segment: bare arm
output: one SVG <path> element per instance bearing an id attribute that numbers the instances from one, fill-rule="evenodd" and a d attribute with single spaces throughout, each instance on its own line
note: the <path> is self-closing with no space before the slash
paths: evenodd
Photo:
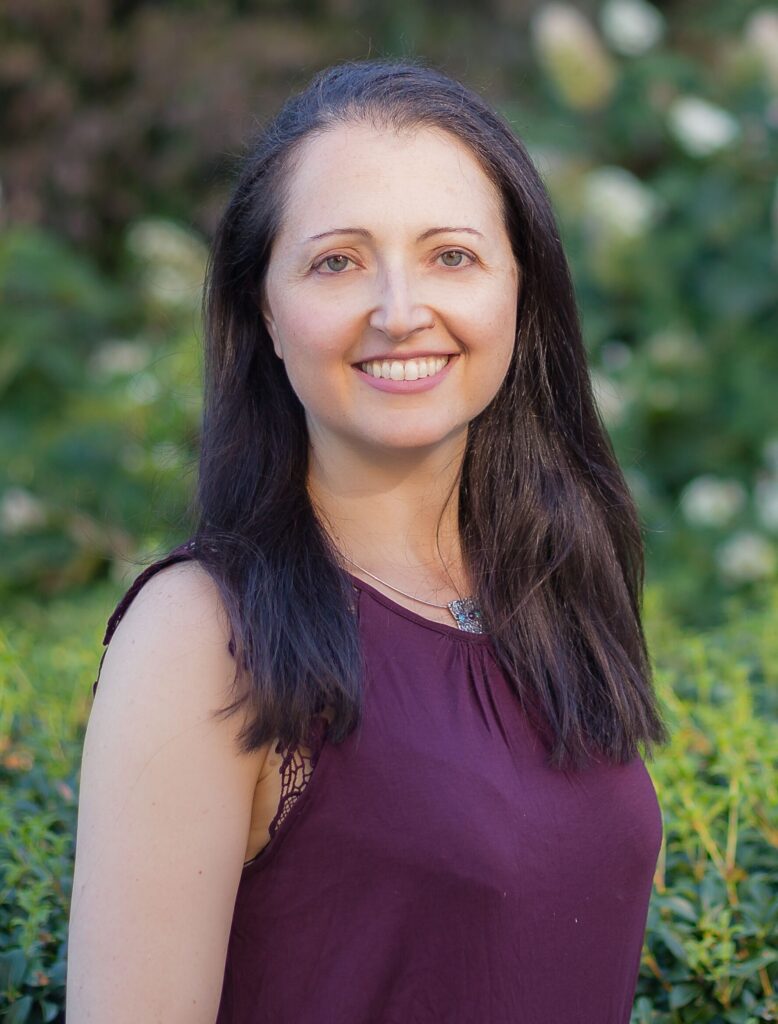
<path id="1" fill-rule="evenodd" d="M 129 608 L 108 646 L 87 728 L 82 759 L 76 856 L 70 922 L 66 1001 L 68 1024 L 138 1024 L 213 1024 L 218 1010 L 232 913 L 249 831 L 252 800 L 268 749 L 247 756 L 240 754 L 234 739 L 242 722 L 241 712 L 219 722 L 208 713 L 228 702 L 234 663 L 227 649 L 229 631 L 215 584 L 195 562 L 162 569 L 145 584 Z"/>

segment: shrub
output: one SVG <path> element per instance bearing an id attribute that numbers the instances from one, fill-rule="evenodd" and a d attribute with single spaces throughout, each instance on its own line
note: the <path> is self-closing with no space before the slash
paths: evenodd
<path id="1" fill-rule="evenodd" d="M 662 590 L 649 586 L 645 601 L 646 625 L 661 700 L 672 729 L 672 742 L 648 765 L 663 811 L 664 837 L 655 877 L 632 1024 L 751 1024 L 776 1019 L 778 1004 L 774 990 L 778 973 L 778 795 L 776 791 L 778 676 L 778 588 L 768 589 L 751 605 L 732 599 L 726 624 L 704 633 L 683 632 L 668 616 Z M 18 605 L 13 620 L 0 618 L 0 908 L 0 1013 L 10 1022 L 62 1021 L 79 753 L 99 659 L 103 627 L 121 591 L 106 584 L 42 605 L 29 601 Z"/>

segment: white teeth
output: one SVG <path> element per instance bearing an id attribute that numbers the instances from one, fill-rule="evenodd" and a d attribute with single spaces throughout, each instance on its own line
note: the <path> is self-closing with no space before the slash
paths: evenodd
<path id="1" fill-rule="evenodd" d="M 404 360 L 395 360 L 371 361 L 359 364 L 361 370 L 375 377 L 396 380 L 416 380 L 439 373 L 449 360 L 449 356 L 442 357 L 426 357 Z"/>

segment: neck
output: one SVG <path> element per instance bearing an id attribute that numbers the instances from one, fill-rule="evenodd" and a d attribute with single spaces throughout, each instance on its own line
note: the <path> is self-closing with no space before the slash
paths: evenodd
<path id="1" fill-rule="evenodd" d="M 384 458 L 377 458 L 375 451 L 362 453 L 345 446 L 311 445 L 308 473 L 308 490 L 317 513 L 338 551 L 351 560 L 348 567 L 358 573 L 353 562 L 393 585 L 420 594 L 443 594 L 445 599 L 469 593 L 460 545 L 458 523 L 460 473 L 466 435 L 447 445 L 390 453 Z"/>

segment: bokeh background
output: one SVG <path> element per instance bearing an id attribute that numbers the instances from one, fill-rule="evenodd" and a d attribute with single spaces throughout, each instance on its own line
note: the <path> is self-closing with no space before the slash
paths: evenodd
<path id="1" fill-rule="evenodd" d="M 403 0 L 6 0 L 0 11 L 0 886 L 0 1010 L 9 1022 L 62 1021 L 79 754 L 106 618 L 141 566 L 187 536 L 186 510 L 194 487 L 201 396 L 200 297 L 207 247 L 248 138 L 318 68 L 343 59 L 418 56 L 470 84 L 498 107 L 525 141 L 548 187 L 571 262 L 598 404 L 643 517 L 647 558 L 645 618 L 660 694 L 674 735 L 671 745 L 649 766 L 663 809 L 665 837 L 655 880 L 633 1023 L 778 1020 L 778 806 L 776 730 L 778 627 L 778 8 L 744 0 L 564 3 Z"/>

